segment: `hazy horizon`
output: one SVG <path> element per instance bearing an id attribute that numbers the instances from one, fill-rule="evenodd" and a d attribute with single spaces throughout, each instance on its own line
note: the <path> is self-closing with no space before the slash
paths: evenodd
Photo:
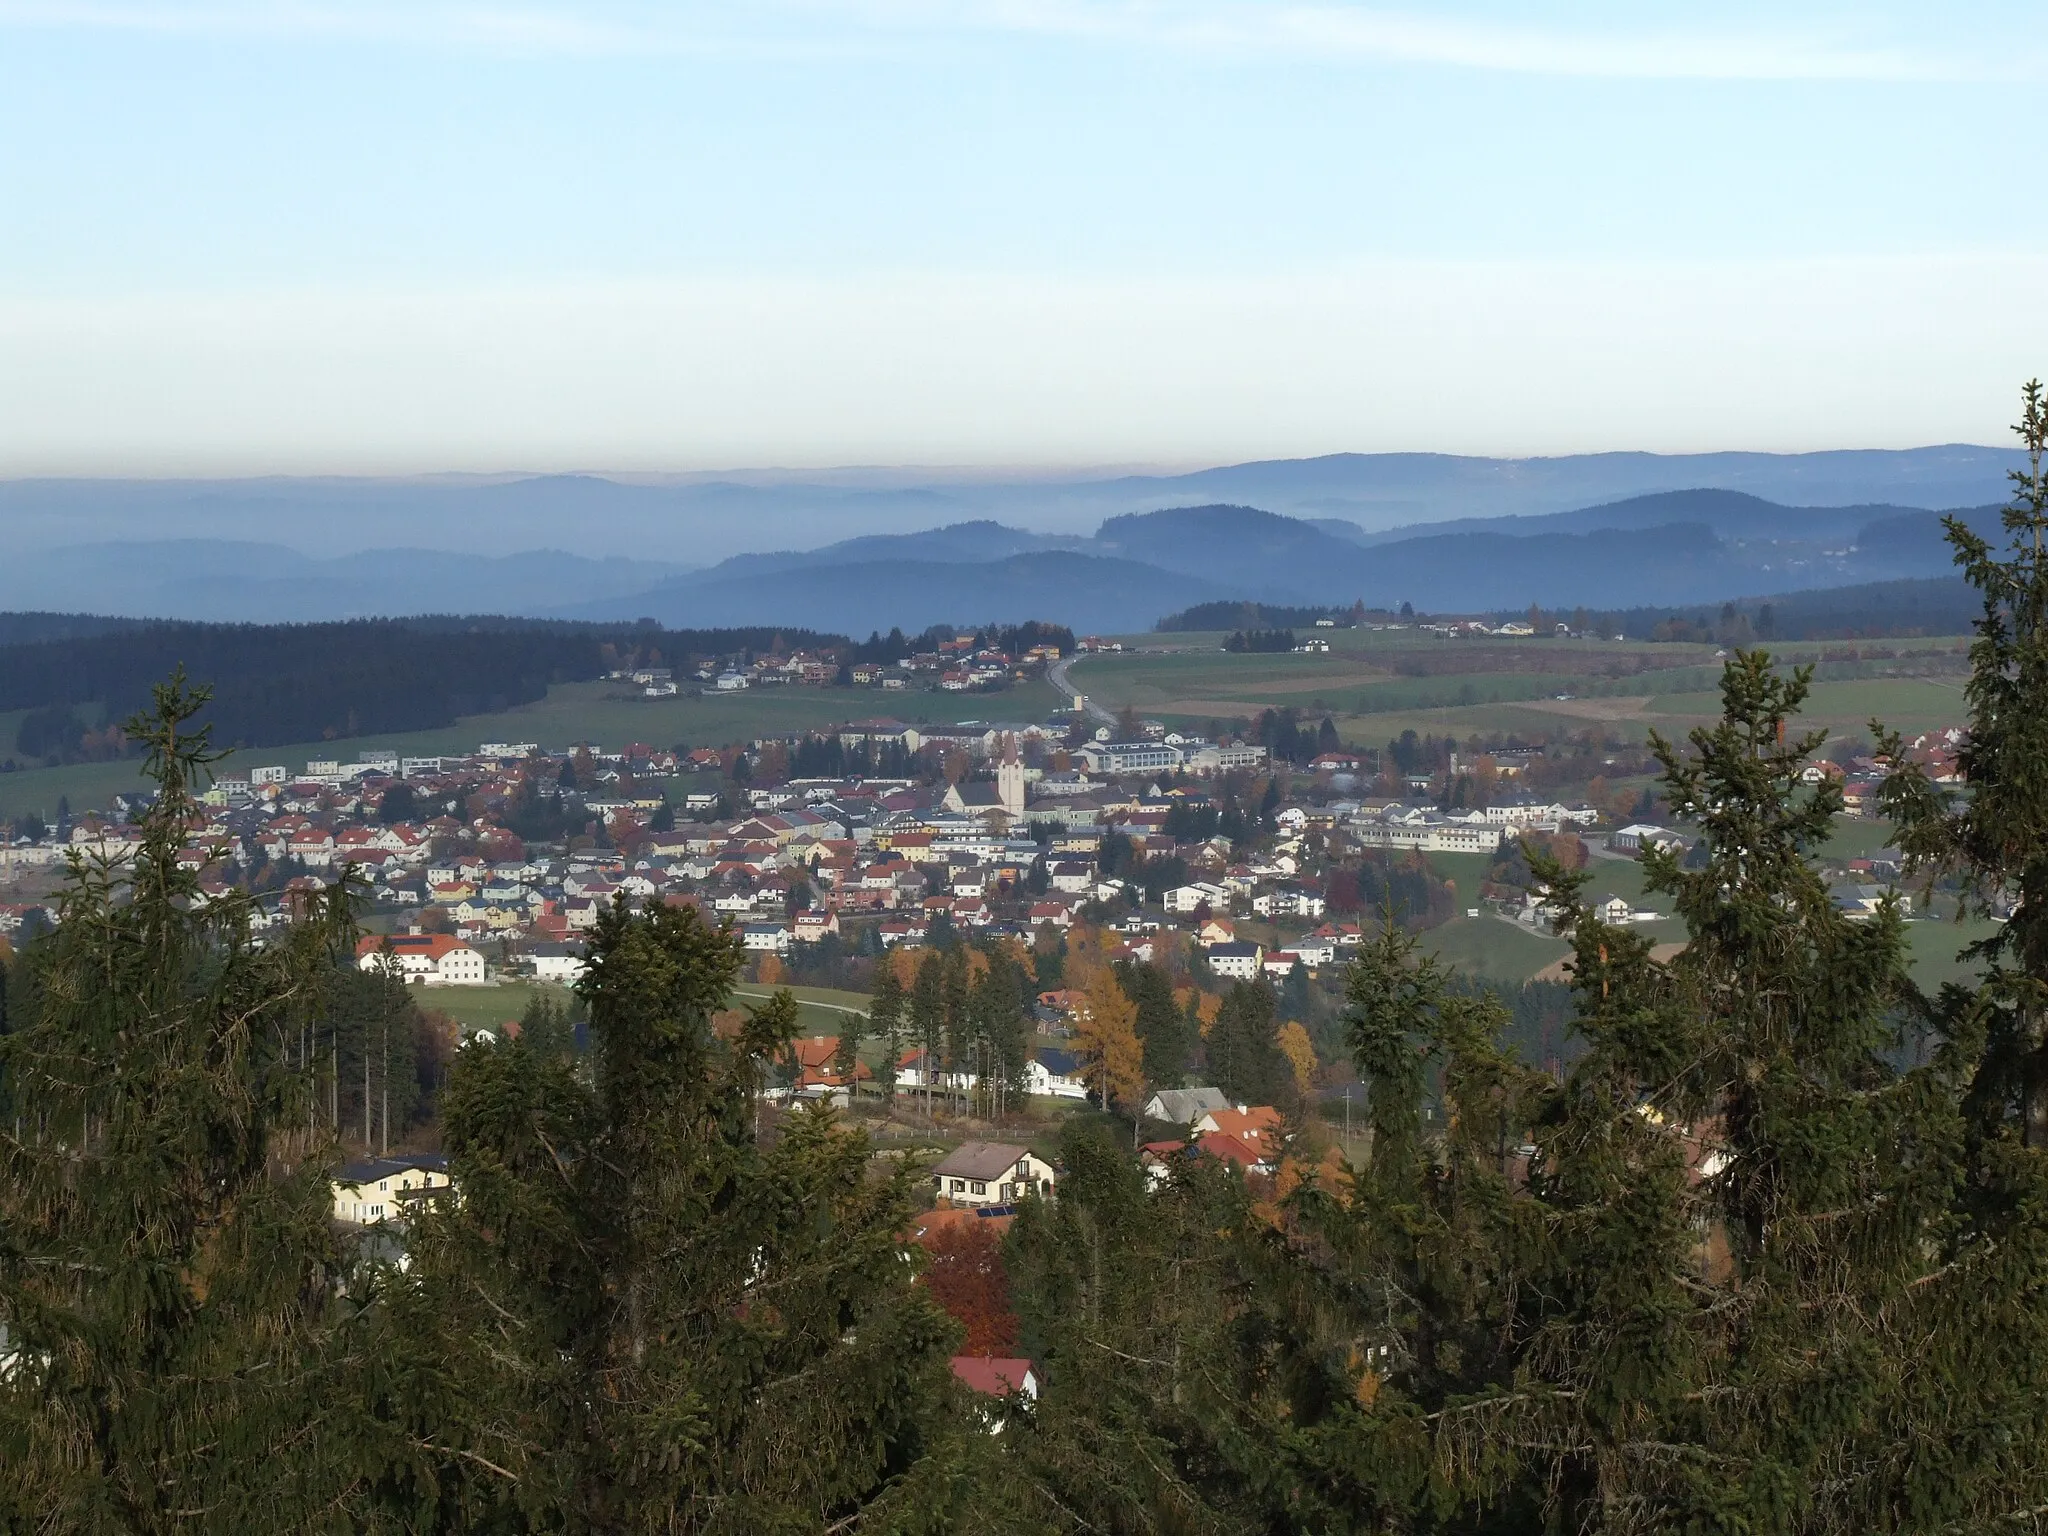
<path id="1" fill-rule="evenodd" d="M 1535 455 L 1999 442 L 2048 328 L 2048 209 L 2014 191 L 2014 147 L 2032 141 L 2030 83 L 2048 52 L 2048 13 L 2015 5 L 1733 4 L 1710 15 L 1573 0 L 1535 18 L 1498 0 L 1462 0 L 1419 13 L 1335 0 L 1274 7 L 1233 1 L 766 0 L 746 8 L 617 0 L 428 0 L 278 7 L 247 0 L 0 0 L 0 132 L 35 149 L 0 166 L 0 476 L 414 475 L 454 469 L 681 473 L 749 466 L 1188 466 L 1366 450 Z"/>

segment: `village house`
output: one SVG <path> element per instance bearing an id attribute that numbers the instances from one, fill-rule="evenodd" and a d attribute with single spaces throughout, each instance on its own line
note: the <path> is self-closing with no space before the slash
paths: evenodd
<path id="1" fill-rule="evenodd" d="M 445 934 L 409 934 L 384 936 L 367 935 L 357 943 L 356 956 L 360 971 L 386 970 L 410 984 L 439 985 L 485 985 L 488 980 L 484 955 L 460 940 Z"/>
<path id="2" fill-rule="evenodd" d="M 1057 1179 L 1054 1170 L 1026 1147 L 992 1142 L 970 1141 L 959 1146 L 936 1166 L 934 1174 L 938 1199 L 959 1206 L 1009 1205 L 1028 1195 L 1053 1196 Z"/>
<path id="3" fill-rule="evenodd" d="M 368 1225 L 404 1217 L 416 1202 L 450 1186 L 446 1158 L 434 1153 L 369 1159 L 348 1163 L 336 1174 L 332 1182 L 334 1220 L 357 1225 Z"/>
<path id="4" fill-rule="evenodd" d="M 1227 979 L 1249 981 L 1258 979 L 1265 952 L 1256 942 L 1233 942 L 1210 944 L 1205 952 L 1211 969 L 1217 976 Z"/>

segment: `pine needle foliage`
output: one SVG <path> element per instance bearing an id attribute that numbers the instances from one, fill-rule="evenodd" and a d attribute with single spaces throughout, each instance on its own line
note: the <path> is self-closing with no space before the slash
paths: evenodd
<path id="1" fill-rule="evenodd" d="M 1349 975 L 1348 1041 L 1367 1089 L 1372 1158 L 1339 1174 L 1302 1169 L 1278 1203 L 1209 1166 L 1178 1169 L 1149 1197 L 1077 1144 L 1056 1209 L 1019 1218 L 1008 1261 L 1027 1338 L 1043 1347 L 1048 1389 L 1030 1430 L 1008 1444 L 1009 1519 L 1056 1530 L 1912 1532 L 2032 1529 L 2048 1520 L 2048 1331 L 2048 1198 L 2018 1133 L 1987 1139 L 1971 1103 L 1986 1036 L 1969 1008 L 1947 1020 L 1912 988 L 1897 905 L 1858 919 L 1835 908 L 1809 858 L 1840 808 L 1836 790 L 1804 779 L 1818 736 L 1793 730 L 1808 679 L 1741 652 L 1725 668 L 1720 724 L 1657 746 L 1667 801 L 1703 834 L 1703 856 L 1649 860 L 1649 885 L 1670 895 L 1693 937 L 1681 955 L 1660 964 L 1643 934 L 1601 923 L 1578 874 L 1538 858 L 1534 870 L 1570 937 L 1582 1054 L 1561 1081 L 1521 1065 L 1500 1045 L 1508 1020 L 1390 929 L 1364 950 Z M 1906 1034 L 1934 1031 L 1916 1066 Z"/>
<path id="2" fill-rule="evenodd" d="M 287 1046 L 317 1012 L 349 931 L 344 893 L 261 948 L 252 941 L 249 897 L 201 899 L 195 874 L 180 863 L 213 752 L 192 722 L 209 696 L 179 675 L 155 690 L 154 710 L 127 723 L 157 788 L 132 863 L 74 857 L 56 931 L 21 957 L 29 998 L 0 1042 L 0 1067 L 12 1099 L 0 1141 L 0 1527 L 55 1532 L 358 1528 L 368 1447 L 359 1433 L 360 1323 L 335 1295 L 344 1260 L 328 1230 L 330 1146 L 304 1132 L 303 1084 L 287 1062 Z"/>
<path id="3" fill-rule="evenodd" d="M 421 1223 L 403 1309 L 417 1392 L 412 1411 L 441 1459 L 406 1485 L 413 1518 L 466 1529 L 695 1532 L 810 1532 L 860 1513 L 918 1458 L 927 1418 L 943 1397 L 953 1326 L 916 1286 L 904 1236 L 913 1201 L 910 1170 L 870 1177 L 868 1141 L 824 1108 L 794 1110 L 768 1127 L 760 1090 L 796 1032 L 797 1006 L 786 990 L 749 1014 L 730 1039 L 712 1029 L 742 963 L 736 942 L 683 907 L 631 915 L 620 905 L 600 920 L 579 992 L 589 1005 L 591 1048 L 584 1066 L 512 1043 L 467 1045 L 452 1072 L 443 1108 L 457 1202 Z"/>

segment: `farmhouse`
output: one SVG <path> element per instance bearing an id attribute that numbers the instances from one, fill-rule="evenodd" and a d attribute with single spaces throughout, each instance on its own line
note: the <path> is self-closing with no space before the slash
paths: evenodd
<path id="1" fill-rule="evenodd" d="M 483 955 L 462 941 L 444 934 L 422 934 L 414 935 L 366 936 L 358 942 L 356 953 L 360 971 L 386 970 L 410 984 L 439 985 L 484 985 L 488 979 Z"/>

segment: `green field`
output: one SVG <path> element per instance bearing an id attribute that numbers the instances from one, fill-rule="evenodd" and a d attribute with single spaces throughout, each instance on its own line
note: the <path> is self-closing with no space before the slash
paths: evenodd
<path id="1" fill-rule="evenodd" d="M 1958 960 L 1958 951 L 1995 933 L 2000 925 L 1984 919 L 1971 919 L 1959 922 L 1929 919 L 1912 922 L 1906 927 L 1914 977 L 1922 989 L 1931 993 L 1946 983 L 1975 981 L 1982 967 Z"/>
<path id="2" fill-rule="evenodd" d="M 783 687 L 733 694 L 651 700 L 606 698 L 618 688 L 605 682 L 556 685 L 545 700 L 499 713 L 465 717 L 445 729 L 258 748 L 235 754 L 230 767 L 282 763 L 296 770 L 313 757 L 350 759 L 375 748 L 417 756 L 471 752 L 481 741 L 531 741 L 552 749 L 583 741 L 614 749 L 636 742 L 657 746 L 716 746 L 861 718 L 887 716 L 913 723 L 954 723 L 970 720 L 1025 722 L 1042 720 L 1066 702 L 1044 683 L 1030 683 L 996 694 L 956 694 L 931 691 L 896 692 Z M 75 812 L 106 804 L 114 794 L 140 786 L 138 760 L 0 774 L 0 817 L 35 811 L 53 819 L 59 797 L 67 795 Z M 0 742 L 0 757 L 18 729 L 18 714 L 13 727 Z"/>
<path id="3" fill-rule="evenodd" d="M 1874 716 L 1888 726 L 1911 734 L 1961 722 L 1965 709 L 1960 676 L 1954 683 L 1920 678 L 1897 678 L 1815 683 L 1800 719 L 1809 727 L 1825 725 L 1836 735 L 1868 738 L 1868 723 Z M 1709 722 L 1718 717 L 1721 705 L 1718 692 L 1702 691 L 1657 696 L 1649 702 L 1644 717 L 1669 734 L 1673 728 Z"/>
<path id="4" fill-rule="evenodd" d="M 496 1027 L 519 1019 L 535 993 L 546 993 L 566 1007 L 570 999 L 569 993 L 562 987 L 507 980 L 493 986 L 419 988 L 413 994 L 423 1011 L 443 1013 L 456 1020 L 467 1030 Z"/>
<path id="5" fill-rule="evenodd" d="M 1221 651 L 1221 634 L 1131 637 L 1143 650 L 1084 658 L 1070 675 L 1096 702 L 1190 725 L 1249 716 L 1266 707 L 1294 706 L 1306 715 L 1331 715 L 1345 740 L 1373 746 L 1411 729 L 1422 735 L 1511 733 L 1539 738 L 1561 729 L 1597 727 L 1623 739 L 1640 739 L 1653 728 L 1673 737 L 1719 714 L 1714 648 L 1706 645 L 1484 638 L 1443 640 L 1416 632 L 1316 631 L 1333 646 L 1329 655 L 1237 654 Z M 1815 683 L 1807 717 L 1838 735 L 1861 736 L 1873 715 L 1909 732 L 1955 723 L 1962 715 L 1960 660 L 1952 638 L 1886 642 L 1896 661 L 1821 664 L 1845 670 L 1896 666 L 1908 672 L 1958 668 L 1954 679 L 1917 676 L 1857 677 Z M 1804 644 L 1782 647 L 1786 662 L 1823 659 L 1827 646 Z"/>
<path id="6" fill-rule="evenodd" d="M 1460 916 L 1421 935 L 1421 948 L 1444 962 L 1481 978 L 1512 985 L 1523 982 L 1570 951 L 1565 941 L 1489 914 L 1475 919 Z"/>

